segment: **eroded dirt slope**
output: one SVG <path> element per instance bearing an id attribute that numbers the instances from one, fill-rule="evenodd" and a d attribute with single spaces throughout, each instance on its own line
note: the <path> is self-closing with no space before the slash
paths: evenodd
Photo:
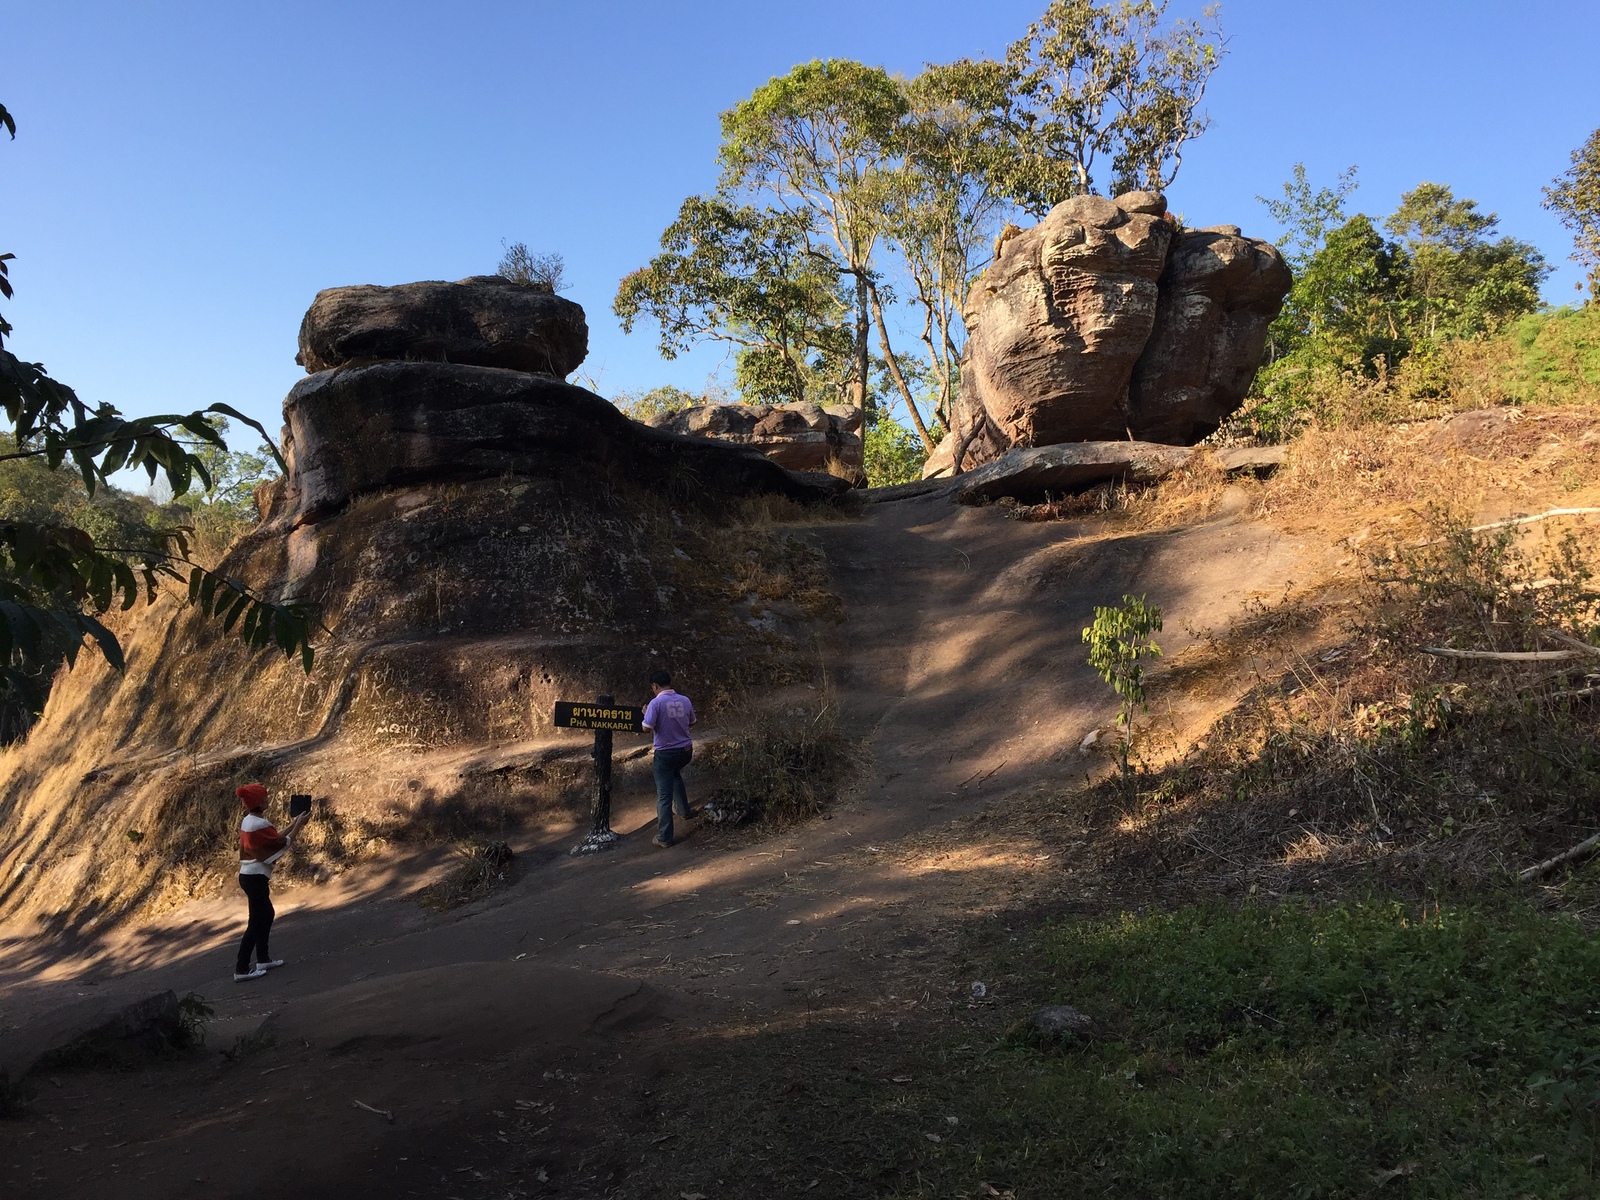
<path id="1" fill-rule="evenodd" d="M 250 986 L 228 979 L 240 908 L 235 896 L 196 903 L 97 943 L 67 947 L 14 931 L 0 956 L 1 1015 L 15 1045 L 33 1015 L 67 1003 L 105 1004 L 167 988 L 202 995 L 215 1009 L 207 1055 L 117 1076 L 76 1071 L 43 1084 L 34 1117 L 0 1125 L 0 1180 L 13 1195 L 156 1195 L 442 1195 L 631 1195 L 649 1158 L 669 1155 L 648 1097 L 678 1045 L 799 1020 L 817 1005 L 874 1013 L 938 932 L 920 918 L 984 903 L 969 885 L 1004 863 L 1005 850 L 889 864 L 895 840 L 980 810 L 990 797 L 1090 770 L 1079 743 L 1111 720 L 1110 692 L 1086 668 L 1079 634 L 1096 605 L 1143 593 L 1168 613 L 1163 645 L 1175 655 L 1203 628 L 1224 626 L 1250 602 L 1326 570 L 1326 549 L 1224 513 L 1182 529 L 1127 534 L 1090 519 L 1036 525 L 929 497 L 871 505 L 862 519 L 804 528 L 825 554 L 844 614 L 811 630 L 820 676 L 870 751 L 866 774 L 831 817 L 766 838 L 693 829 L 669 852 L 647 845 L 654 801 L 637 758 L 619 796 L 616 828 L 629 834 L 623 849 L 598 859 L 566 856 L 581 824 L 549 808 L 517 838 L 521 877 L 491 900 L 443 915 L 422 910 L 407 894 L 450 865 L 443 852 L 398 850 L 325 886 L 283 890 L 273 946 L 291 965 Z M 295 1146 L 293 1178 L 236 1170 L 241 1140 Z M 506 1018 L 508 996 L 565 1016 L 537 1028 Z M 1166 714 L 1177 727 L 1204 720 L 1215 706 L 1195 700 Z"/>

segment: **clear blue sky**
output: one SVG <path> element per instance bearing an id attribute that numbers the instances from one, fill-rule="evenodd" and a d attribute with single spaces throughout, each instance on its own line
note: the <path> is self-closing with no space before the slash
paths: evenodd
<path id="1" fill-rule="evenodd" d="M 662 363 L 647 330 L 625 338 L 609 311 L 618 278 L 648 260 L 682 197 L 714 185 L 717 115 L 771 76 L 814 56 L 852 57 L 903 72 L 963 55 L 999 54 L 1042 9 L 1045 0 L 571 0 L 108 2 L 0 0 L 5 69 L 0 96 L 19 122 L 17 140 L 0 142 L 0 249 L 15 252 L 12 349 L 80 390 L 136 414 L 229 401 L 277 430 L 282 395 L 303 372 L 292 363 L 300 315 L 321 287 L 457 277 L 494 270 L 503 238 L 562 253 L 591 329 L 589 372 L 604 393 L 665 383 L 698 389 L 721 359 L 714 350 Z M 1378 216 L 1419 180 L 1442 181 L 1501 215 L 1503 231 L 1537 244 L 1558 268 L 1545 293 L 1558 304 L 1574 297 L 1569 237 L 1539 205 L 1541 190 L 1600 119 L 1600 4 L 1593 0 L 1385 0 L 1224 0 L 1228 55 L 1206 99 L 1214 127 L 1190 149 L 1170 200 L 1193 223 L 1237 222 L 1254 234 L 1275 234 L 1255 196 L 1275 193 L 1298 160 L 1322 183 L 1353 162 L 1361 167 L 1356 206 Z"/>

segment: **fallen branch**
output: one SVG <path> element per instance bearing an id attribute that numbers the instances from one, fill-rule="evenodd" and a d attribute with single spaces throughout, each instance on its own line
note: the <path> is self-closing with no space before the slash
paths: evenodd
<path id="1" fill-rule="evenodd" d="M 1522 870 L 1519 874 L 1519 881 L 1525 882 L 1542 875 L 1562 864 L 1587 855 L 1600 846 L 1600 834 L 1595 834 L 1567 850 L 1534 866 Z"/>
<path id="2" fill-rule="evenodd" d="M 1475 533 L 1505 527 L 1532 523 L 1553 517 L 1587 515 L 1600 513 L 1600 507 L 1581 507 L 1577 508 L 1555 508 L 1539 514 L 1505 519 L 1472 527 L 1467 531 Z"/>
<path id="3" fill-rule="evenodd" d="M 1584 652 L 1576 650 L 1561 650 L 1518 652 L 1503 652 L 1462 650 L 1434 647 L 1422 647 L 1419 652 L 1438 657 L 1460 659 L 1528 662 L 1535 661 L 1562 661 L 1580 657 Z"/>
<path id="4" fill-rule="evenodd" d="M 377 1108 L 364 1103 L 357 1099 L 353 1101 L 354 1106 L 377 1115 L 384 1117 L 389 1123 L 393 1124 L 395 1119 L 393 1113 L 390 1111 Z"/>
<path id="5" fill-rule="evenodd" d="M 1465 532 L 1474 533 L 1533 523 L 1554 517 L 1590 515 L 1600 513 L 1600 507 L 1581 507 L 1577 508 L 1557 508 L 1538 514 L 1508 518 L 1468 528 Z M 1419 547 L 1438 545 L 1447 540 L 1441 538 L 1414 544 Z"/>
<path id="6" fill-rule="evenodd" d="M 1544 635 L 1551 638 L 1564 643 L 1585 654 L 1600 656 L 1600 648 L 1571 636 L 1558 630 L 1547 629 L 1543 631 Z"/>

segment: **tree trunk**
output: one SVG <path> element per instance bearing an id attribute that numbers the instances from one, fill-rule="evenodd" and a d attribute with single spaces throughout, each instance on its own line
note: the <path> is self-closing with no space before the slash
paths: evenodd
<path id="1" fill-rule="evenodd" d="M 916 405 L 890 344 L 882 309 L 881 302 L 875 287 L 870 287 L 872 310 L 888 370 L 908 409 L 914 426 L 926 449 L 931 453 L 935 447 Z"/>
<path id="2" fill-rule="evenodd" d="M 861 428 L 865 433 L 869 365 L 868 340 L 868 280 L 864 268 L 855 268 L 857 299 L 855 356 L 856 360 L 856 401 L 862 415 Z"/>

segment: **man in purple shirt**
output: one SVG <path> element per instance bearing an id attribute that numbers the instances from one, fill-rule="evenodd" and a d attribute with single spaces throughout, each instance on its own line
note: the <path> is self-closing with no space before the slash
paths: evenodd
<path id="1" fill-rule="evenodd" d="M 681 772 L 691 762 L 693 749 L 690 727 L 697 721 L 691 701 L 673 689 L 670 673 L 659 669 L 650 676 L 654 697 L 645 710 L 642 723 L 644 729 L 653 733 L 653 772 L 658 792 L 658 832 L 652 843 L 659 847 L 670 847 L 674 841 L 673 806 L 686 819 L 698 814 L 690 808 Z"/>

